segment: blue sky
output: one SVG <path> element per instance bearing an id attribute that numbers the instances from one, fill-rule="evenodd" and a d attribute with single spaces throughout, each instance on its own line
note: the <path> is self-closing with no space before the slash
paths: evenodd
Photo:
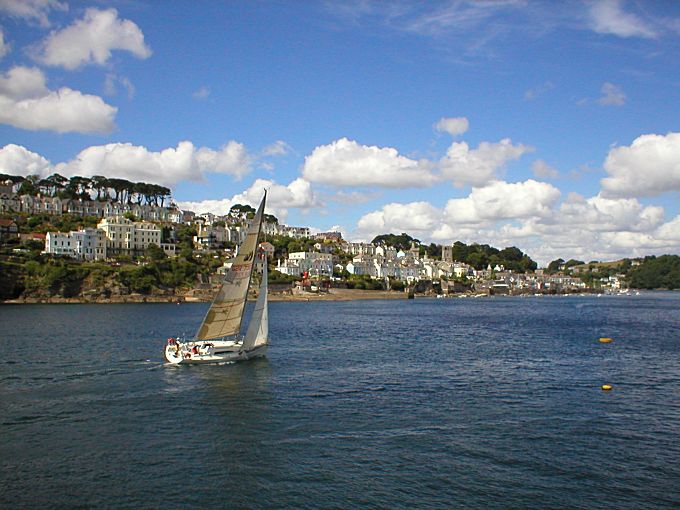
<path id="1" fill-rule="evenodd" d="M 369 240 L 377 234 L 407 232 L 425 242 L 449 243 L 457 240 L 518 247 L 543 264 L 558 257 L 596 260 L 680 252 L 680 54 L 680 3 L 672 1 L 531 1 L 365 2 L 203 2 L 0 0 L 0 172 L 15 174 L 105 175 L 168 185 L 181 208 L 225 213 L 234 202 L 257 203 L 265 186 L 270 189 L 269 209 L 288 224 L 324 230 L 339 229 L 349 240 Z"/>

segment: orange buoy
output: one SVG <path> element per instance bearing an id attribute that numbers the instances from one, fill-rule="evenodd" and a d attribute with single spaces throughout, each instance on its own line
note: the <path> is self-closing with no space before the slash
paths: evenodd
<path id="1" fill-rule="evenodd" d="M 601 337 L 603 338 L 599 338 L 599 342 L 602 343 L 612 343 L 614 339 L 606 337 Z"/>
<path id="2" fill-rule="evenodd" d="M 605 391 L 609 391 L 613 389 L 613 386 L 609 384 L 605 384 L 601 386 L 601 389 Z"/>

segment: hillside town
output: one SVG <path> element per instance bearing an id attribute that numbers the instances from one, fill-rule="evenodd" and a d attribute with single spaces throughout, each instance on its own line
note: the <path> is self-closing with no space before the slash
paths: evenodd
<path id="1" fill-rule="evenodd" d="M 370 243 L 345 241 L 339 232 L 312 233 L 310 227 L 297 227 L 280 224 L 276 218 L 270 216 L 263 224 L 261 248 L 267 253 L 271 267 L 298 292 L 318 292 L 333 287 L 352 286 L 353 281 L 372 281 L 372 286 L 364 287 L 409 291 L 416 289 L 438 295 L 460 294 L 493 295 L 568 293 L 593 291 L 619 291 L 626 286 L 623 274 L 608 274 L 593 281 L 581 277 L 590 271 L 585 266 L 559 267 L 552 271 L 541 269 L 526 271 L 511 270 L 500 263 L 481 265 L 455 259 L 453 246 L 442 246 L 439 254 L 429 254 L 417 240 L 411 241 L 410 246 L 391 245 L 383 240 Z M 191 229 L 191 250 L 199 257 L 203 254 L 224 260 L 223 267 L 214 274 L 223 273 L 245 235 L 253 215 L 252 207 L 237 205 L 226 215 L 200 214 L 180 209 L 171 202 L 167 206 L 137 201 L 93 200 L 88 197 L 67 198 L 16 193 L 16 184 L 8 181 L 0 184 L 0 236 L 5 244 L 10 239 L 44 243 L 43 254 L 53 257 L 63 257 L 84 262 L 118 260 L 121 256 L 138 261 L 153 247 L 160 248 L 165 256 L 172 258 L 179 255 L 178 229 Z M 67 215 L 89 219 L 93 225 L 69 231 L 28 232 L 18 228 L 19 218 L 41 217 Z M 276 246 L 271 241 L 282 238 L 298 241 L 299 250 Z"/>

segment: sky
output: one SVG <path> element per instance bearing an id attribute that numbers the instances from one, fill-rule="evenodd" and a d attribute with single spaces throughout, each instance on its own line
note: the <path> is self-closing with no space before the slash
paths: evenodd
<path id="1" fill-rule="evenodd" d="M 406 2 L 334 1 L 139 1 L 0 0 L 0 172 L 15 175 L 102 175 L 169 186 L 180 208 L 222 214 L 236 203 L 256 205 L 269 189 L 267 209 L 284 223 L 320 231 L 339 230 L 348 241 L 371 241 L 376 234 L 405 232 L 425 243 L 449 244 L 455 241 L 517 247 L 543 265 L 554 259 L 605 260 L 680 252 L 680 2 L 618 0 L 564 1 L 503 0 Z"/>

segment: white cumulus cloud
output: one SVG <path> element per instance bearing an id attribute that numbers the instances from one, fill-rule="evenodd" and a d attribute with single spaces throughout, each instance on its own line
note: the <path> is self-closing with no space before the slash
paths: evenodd
<path id="1" fill-rule="evenodd" d="M 302 172 L 303 177 L 309 181 L 338 187 L 349 186 L 372 186 L 392 188 L 426 187 L 432 184 L 435 180 L 426 163 L 415 161 L 399 154 L 396 149 L 361 145 L 345 137 L 326 145 L 316 147 L 312 153 L 306 157 Z"/>
<path id="2" fill-rule="evenodd" d="M 148 182 L 171 186 L 181 180 L 200 180 L 202 175 L 196 162 L 194 145 L 190 142 L 184 140 L 175 148 L 168 148 L 158 152 L 150 151 L 142 146 L 136 146 L 129 143 L 114 143 L 98 146 L 92 146 L 83 150 L 71 161 L 59 164 L 55 167 L 60 174 L 67 176 L 77 175 L 81 176 L 104 175 L 108 177 Z"/>
<path id="3" fill-rule="evenodd" d="M 501 248 L 516 246 L 543 265 L 556 258 L 589 260 L 615 260 L 619 258 L 678 252 L 680 248 L 680 215 L 666 222 L 663 207 L 642 204 L 635 198 L 609 198 L 598 195 L 585 197 L 572 193 L 561 202 L 559 190 L 551 185 L 531 180 L 514 183 L 496 181 L 482 188 L 473 188 L 467 197 L 449 200 L 444 208 L 440 209 L 427 202 L 391 203 L 361 217 L 352 233 L 352 239 L 366 241 L 379 234 L 406 232 L 426 242 L 434 241 L 448 244 L 458 240 L 468 243 L 482 243 Z"/>
<path id="4" fill-rule="evenodd" d="M 391 232 L 397 233 L 406 232 L 417 237 L 430 234 L 440 222 L 441 216 L 441 211 L 427 202 L 413 202 L 411 203 L 393 203 L 387 204 L 380 209 L 362 216 L 358 221 L 356 234 L 361 238 L 370 239 L 378 235 Z"/>
<path id="5" fill-rule="evenodd" d="M 656 37 L 656 33 L 652 27 L 647 23 L 634 14 L 623 11 L 619 0 L 597 0 L 592 3 L 589 11 L 591 27 L 596 33 L 615 35 L 624 38 L 633 37 L 652 38 Z"/>
<path id="6" fill-rule="evenodd" d="M 548 216 L 553 206 L 560 197 L 560 191 L 555 187 L 549 184 L 530 179 L 524 182 L 512 183 L 501 181 L 494 181 L 483 187 L 474 187 L 468 197 L 459 199 L 452 199 L 448 201 L 444 211 L 445 222 L 452 224 L 474 224 L 505 219 L 512 219 Z"/>
<path id="7" fill-rule="evenodd" d="M 71 160 L 50 166 L 45 158 L 29 151 L 23 147 L 11 144 L 2 148 L 2 162 L 10 171 L 4 172 L 19 175 L 26 175 L 33 173 L 57 172 L 66 176 L 77 175 L 87 177 L 95 175 L 161 184 L 171 187 L 180 181 L 202 181 L 207 173 L 230 174 L 237 180 L 250 171 L 250 157 L 242 144 L 232 140 L 216 151 L 205 147 L 197 148 L 189 141 L 180 141 L 177 146 L 155 151 L 129 143 L 113 143 L 85 148 Z"/>
<path id="8" fill-rule="evenodd" d="M 551 210 L 549 214 L 507 223 L 491 234 L 490 238 L 499 237 L 511 244 L 522 244 L 533 258 L 545 264 L 557 258 L 589 260 L 614 260 L 620 258 L 680 250 L 680 242 L 672 239 L 672 226 L 664 222 L 664 210 L 660 207 L 643 205 L 635 199 L 608 199 L 598 195 L 587 198 L 571 193 L 566 200 Z"/>
<path id="9" fill-rule="evenodd" d="M 616 147 L 610 150 L 604 164 L 604 169 L 610 175 L 601 181 L 603 193 L 609 196 L 655 196 L 668 191 L 680 191 L 680 133 L 669 133 L 665 135 L 649 134 L 638 137 L 630 146 Z"/>
<path id="10" fill-rule="evenodd" d="M 274 180 L 258 179 L 246 190 L 242 193 L 234 196 L 233 200 L 237 202 L 250 204 L 254 206 L 260 203 L 263 190 L 268 189 L 268 196 L 267 200 L 268 206 L 276 210 L 291 208 L 307 209 L 320 206 L 318 200 L 309 182 L 302 178 L 297 178 L 287 185 L 277 184 Z"/>
<path id="11" fill-rule="evenodd" d="M 176 148 L 167 148 L 160 151 L 151 151 L 145 147 L 126 143 L 115 143 L 89 147 L 80 152 L 73 160 L 56 166 L 57 170 L 64 175 L 79 175 L 84 176 L 103 175 L 137 181 L 151 182 L 171 186 L 180 181 L 201 181 L 205 172 L 230 174 L 238 179 L 250 170 L 248 154 L 244 146 L 238 142 L 230 141 L 217 151 L 205 147 L 196 149 L 191 141 L 180 141 Z"/>
<path id="12" fill-rule="evenodd" d="M 112 131 L 115 126 L 114 121 L 118 108 L 106 104 L 100 97 L 86 94 L 64 87 L 52 92 L 46 86 L 44 74 L 38 69 L 18 66 L 13 68 L 0 77 L 0 123 L 28 130 L 49 130 L 58 132 L 105 133 Z"/>
<path id="13" fill-rule="evenodd" d="M 287 185 L 279 184 L 272 180 L 258 179 L 248 188 L 232 197 L 219 200 L 206 200 L 198 202 L 178 202 L 178 207 L 200 213 L 211 212 L 215 214 L 226 214 L 234 204 L 243 204 L 257 207 L 261 201 L 265 188 L 268 192 L 267 197 L 266 212 L 275 215 L 281 221 L 285 221 L 289 208 L 296 208 L 304 210 L 320 206 L 319 202 L 309 182 L 299 177 Z"/>
<path id="14" fill-rule="evenodd" d="M 130 52 L 138 58 L 145 59 L 151 55 L 151 49 L 145 44 L 143 33 L 134 22 L 118 18 L 118 12 L 114 9 L 101 10 L 94 8 L 89 8 L 82 19 L 77 20 L 71 25 L 59 31 L 52 32 L 40 46 L 35 56 L 37 60 L 47 65 L 64 67 L 72 70 L 84 65 L 91 64 L 104 65 L 111 57 L 113 50 L 121 50 Z"/>
<path id="15" fill-rule="evenodd" d="M 567 200 L 561 204 L 555 223 L 583 228 L 592 231 L 616 231 L 620 230 L 637 231 L 650 231 L 656 228 L 663 222 L 664 214 L 663 208 L 656 206 L 644 206 L 636 199 L 612 199 L 603 197 L 599 195 L 586 199 L 575 194 L 571 194 Z"/>
<path id="16" fill-rule="evenodd" d="M 197 151 L 196 158 L 200 169 L 218 173 L 229 174 L 239 179 L 251 171 L 252 158 L 243 144 L 232 140 L 225 144 L 217 151 L 207 148 L 202 148 Z"/>
<path id="17" fill-rule="evenodd" d="M 680 245 L 680 216 L 676 216 L 675 218 L 668 222 L 658 227 L 655 237 L 662 242 L 666 241 L 667 242 L 669 241 L 676 244 L 676 245 Z"/>
<path id="18" fill-rule="evenodd" d="M 452 181 L 455 186 L 460 187 L 466 185 L 481 186 L 497 178 L 498 171 L 511 161 L 520 158 L 523 154 L 534 149 L 521 144 L 513 145 L 511 140 L 507 138 L 496 143 L 484 142 L 480 143 L 477 149 L 471 149 L 466 142 L 453 143 L 449 148 L 446 155 L 438 162 L 443 178 Z"/>
<path id="19" fill-rule="evenodd" d="M 23 147 L 15 144 L 8 144 L 0 149 L 0 173 L 23 176 L 32 175 L 38 175 L 41 177 L 46 177 L 52 173 L 52 166 L 48 160 L 42 156 Z"/>
<path id="20" fill-rule="evenodd" d="M 454 118 L 443 118 L 438 121 L 435 125 L 435 129 L 440 132 L 446 132 L 453 136 L 457 136 L 464 133 L 468 130 L 469 126 L 469 122 L 467 118 L 463 117 L 456 117 Z"/>

